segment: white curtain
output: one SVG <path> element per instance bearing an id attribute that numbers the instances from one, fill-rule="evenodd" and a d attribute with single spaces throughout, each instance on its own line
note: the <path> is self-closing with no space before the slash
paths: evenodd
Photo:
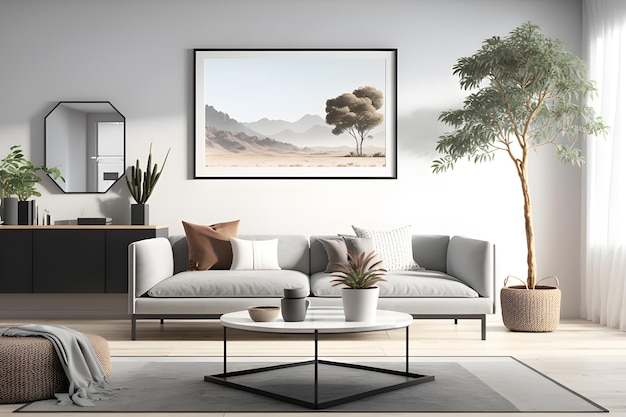
<path id="1" fill-rule="evenodd" d="M 584 242 L 581 312 L 583 317 L 610 327 L 626 331 L 626 0 L 585 0 L 587 57 L 589 64 L 589 78 L 597 82 L 598 94 L 590 103 L 610 127 L 610 132 L 606 138 L 589 138 L 586 142 L 587 161 L 585 168 L 584 211 L 586 215 Z"/>

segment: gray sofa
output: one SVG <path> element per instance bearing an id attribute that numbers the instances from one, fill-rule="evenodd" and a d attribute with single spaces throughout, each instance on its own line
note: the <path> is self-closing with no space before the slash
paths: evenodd
<path id="1" fill-rule="evenodd" d="M 312 306 L 341 306 L 340 287 L 332 287 L 330 274 L 325 271 L 328 259 L 320 240 L 329 236 L 279 235 L 241 235 L 240 239 L 255 240 L 278 239 L 278 260 L 281 270 L 222 270 L 186 271 L 188 263 L 188 250 L 185 235 L 166 238 L 152 238 L 129 244 L 129 312 L 131 316 L 131 337 L 135 341 L 137 319 L 162 319 L 218 318 L 221 314 L 244 309 L 252 305 L 279 305 L 285 288 L 308 288 Z M 458 236 L 430 235 L 412 235 L 413 258 L 425 271 L 389 271 L 385 277 L 387 281 L 379 283 L 380 290 L 379 309 L 399 311 L 411 314 L 416 318 L 480 319 L 481 323 L 481 339 L 486 339 L 486 314 L 494 313 L 494 281 L 495 248 L 492 243 Z"/>

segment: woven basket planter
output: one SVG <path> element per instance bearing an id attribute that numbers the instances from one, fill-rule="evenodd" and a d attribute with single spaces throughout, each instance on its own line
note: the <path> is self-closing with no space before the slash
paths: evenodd
<path id="1" fill-rule="evenodd" d="M 507 280 L 505 280 L 505 285 L 501 290 L 500 296 L 503 322 L 506 327 L 512 331 L 529 332 L 551 332 L 557 328 L 560 320 L 561 291 L 558 287 L 558 279 L 557 286 L 536 285 L 534 289 L 529 289 L 525 286 L 507 286 Z"/>

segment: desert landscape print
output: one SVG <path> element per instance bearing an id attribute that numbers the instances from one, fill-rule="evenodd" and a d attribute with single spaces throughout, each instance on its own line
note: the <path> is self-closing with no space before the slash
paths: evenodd
<path id="1" fill-rule="evenodd" d="M 205 168 L 249 169 L 253 168 L 289 171 L 289 175 L 328 168 L 341 175 L 341 170 L 382 169 L 388 167 L 389 138 L 386 117 L 387 64 L 383 58 L 316 55 L 298 53 L 294 56 L 247 56 L 206 58 L 204 64 L 203 94 L 203 163 Z"/>
<path id="2" fill-rule="evenodd" d="M 333 137 L 332 129 L 320 116 L 306 115 L 294 122 L 264 119 L 251 123 L 240 123 L 211 106 L 206 106 L 205 128 L 206 166 L 221 167 L 375 167 L 386 166 L 384 141 L 382 146 L 368 145 L 374 138 L 369 128 L 361 137 L 355 127 L 354 137 L 347 133 L 341 134 L 341 139 Z M 378 134 L 384 137 L 384 130 L 379 129 Z M 277 127 L 283 129 L 273 133 Z M 230 125 L 227 129 L 224 124 Z M 257 130 L 251 129 L 253 125 Z"/>

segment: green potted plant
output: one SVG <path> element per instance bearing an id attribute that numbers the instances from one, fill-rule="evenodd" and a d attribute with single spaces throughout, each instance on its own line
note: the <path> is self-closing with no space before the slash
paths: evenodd
<path id="1" fill-rule="evenodd" d="M 131 225 L 145 225 L 149 224 L 149 206 L 146 204 L 154 189 L 160 177 L 166 163 L 171 147 L 168 151 L 163 162 L 160 171 L 157 164 L 152 165 L 151 143 L 145 173 L 141 170 L 138 158 L 135 165 L 130 167 L 128 175 L 126 177 L 126 182 L 131 195 L 137 204 L 131 204 Z"/>
<path id="2" fill-rule="evenodd" d="M 335 264 L 332 271 L 331 275 L 337 278 L 332 280 L 333 286 L 344 285 L 342 289 L 342 300 L 346 321 L 372 321 L 375 317 L 379 294 L 379 287 L 375 285 L 379 282 L 385 281 L 384 276 L 387 271 L 380 267 L 382 260 L 375 260 L 377 254 L 373 251 L 368 253 L 363 252 L 357 255 L 349 251 L 347 254 L 347 261 Z"/>
<path id="3" fill-rule="evenodd" d="M 51 168 L 43 166 L 36 166 L 31 162 L 25 158 L 21 149 L 21 145 L 15 145 L 10 148 L 10 153 L 0 161 L 0 181 L 2 188 L 2 203 L 4 220 L 6 224 L 32 224 L 33 208 L 34 202 L 27 200 L 33 196 L 40 197 L 41 193 L 37 191 L 36 186 L 41 180 L 37 173 L 42 172 L 50 175 L 55 179 L 60 178 L 64 180 L 60 173 L 59 169 L 55 167 Z"/>
<path id="4" fill-rule="evenodd" d="M 453 68 L 453 73 L 459 77 L 462 90 L 475 90 L 466 98 L 462 109 L 441 112 L 439 120 L 453 127 L 453 131 L 440 136 L 435 149 L 444 156 L 432 162 L 435 174 L 453 168 L 456 162 L 466 158 L 476 163 L 492 160 L 496 153 L 502 153 L 510 159 L 519 179 L 522 191 L 527 249 L 527 275 L 521 286 L 507 286 L 507 280 L 501 291 L 501 301 L 503 320 L 507 328 L 517 331 L 552 331 L 557 327 L 560 315 L 560 292 L 557 279 L 556 286 L 536 285 L 544 279 L 537 280 L 534 233 L 528 177 L 528 162 L 533 150 L 545 146 L 553 146 L 560 161 L 580 166 L 584 161 L 576 141 L 587 135 L 604 134 L 608 128 L 591 107 L 585 105 L 584 100 L 596 91 L 593 82 L 586 79 L 586 67 L 582 60 L 568 52 L 560 40 L 545 37 L 537 26 L 529 22 L 515 29 L 504 39 L 496 36 L 484 41 L 482 47 L 473 56 L 460 58 Z"/>

